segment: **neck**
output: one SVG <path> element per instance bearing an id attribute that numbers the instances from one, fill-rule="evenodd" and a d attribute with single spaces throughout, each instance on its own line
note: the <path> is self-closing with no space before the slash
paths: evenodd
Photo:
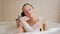
<path id="1" fill-rule="evenodd" d="M 31 18 L 30 16 L 30 19 L 35 20 L 38 18 L 36 16 L 32 16 Z"/>
<path id="2" fill-rule="evenodd" d="M 38 20 L 36 16 L 34 16 L 30 18 L 29 23 L 32 27 L 33 23 L 34 25 L 37 20 Z"/>

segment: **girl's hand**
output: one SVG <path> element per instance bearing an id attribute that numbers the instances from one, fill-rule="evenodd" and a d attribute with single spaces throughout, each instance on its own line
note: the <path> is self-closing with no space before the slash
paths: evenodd
<path id="1" fill-rule="evenodd" d="M 29 18 L 25 16 L 26 17 L 22 17 L 18 19 L 22 22 L 26 22 Z"/>

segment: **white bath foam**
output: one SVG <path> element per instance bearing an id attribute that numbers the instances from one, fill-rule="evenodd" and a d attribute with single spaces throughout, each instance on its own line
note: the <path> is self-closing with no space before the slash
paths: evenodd
<path id="1" fill-rule="evenodd" d="M 59 34 L 58 31 L 60 28 L 50 28 L 49 30 L 42 32 L 44 31 L 40 32 L 31 32 L 21 33 L 17 33 L 20 34 Z"/>

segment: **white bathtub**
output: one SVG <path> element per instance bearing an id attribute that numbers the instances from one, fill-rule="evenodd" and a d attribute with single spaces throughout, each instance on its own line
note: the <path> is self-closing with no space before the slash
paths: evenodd
<path id="1" fill-rule="evenodd" d="M 60 30 L 60 28 L 51 28 L 46 31 L 44 32 L 32 32 L 20 33 L 14 33 L 17 34 L 59 34 L 59 31 L 57 30 Z"/>
<path id="2" fill-rule="evenodd" d="M 49 29 L 47 31 L 43 32 L 33 32 L 21 33 L 16 33 L 18 34 L 60 34 L 59 31 L 60 33 L 60 29 L 58 28 L 60 28 L 60 24 L 49 22 L 47 24 Z M 0 22 L 0 34 L 14 34 L 15 33 L 14 30 L 16 30 L 16 23 L 14 22 Z M 54 29 L 54 27 L 55 27 L 55 28 Z"/>

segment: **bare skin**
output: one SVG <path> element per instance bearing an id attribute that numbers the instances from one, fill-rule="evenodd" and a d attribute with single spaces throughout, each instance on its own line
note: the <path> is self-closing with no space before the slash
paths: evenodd
<path id="1" fill-rule="evenodd" d="M 38 19 L 34 14 L 34 10 L 31 6 L 27 5 L 23 8 L 25 15 L 30 19 L 28 19 L 24 17 L 22 17 L 20 18 L 22 22 L 27 21 L 30 26 L 33 26 L 36 22 Z M 19 26 L 20 21 L 16 19 L 17 27 L 20 32 L 26 32 L 26 31 L 20 24 Z M 42 19 L 42 23 L 41 24 L 45 26 L 43 26 L 46 31 L 46 25 L 44 21 Z"/>

